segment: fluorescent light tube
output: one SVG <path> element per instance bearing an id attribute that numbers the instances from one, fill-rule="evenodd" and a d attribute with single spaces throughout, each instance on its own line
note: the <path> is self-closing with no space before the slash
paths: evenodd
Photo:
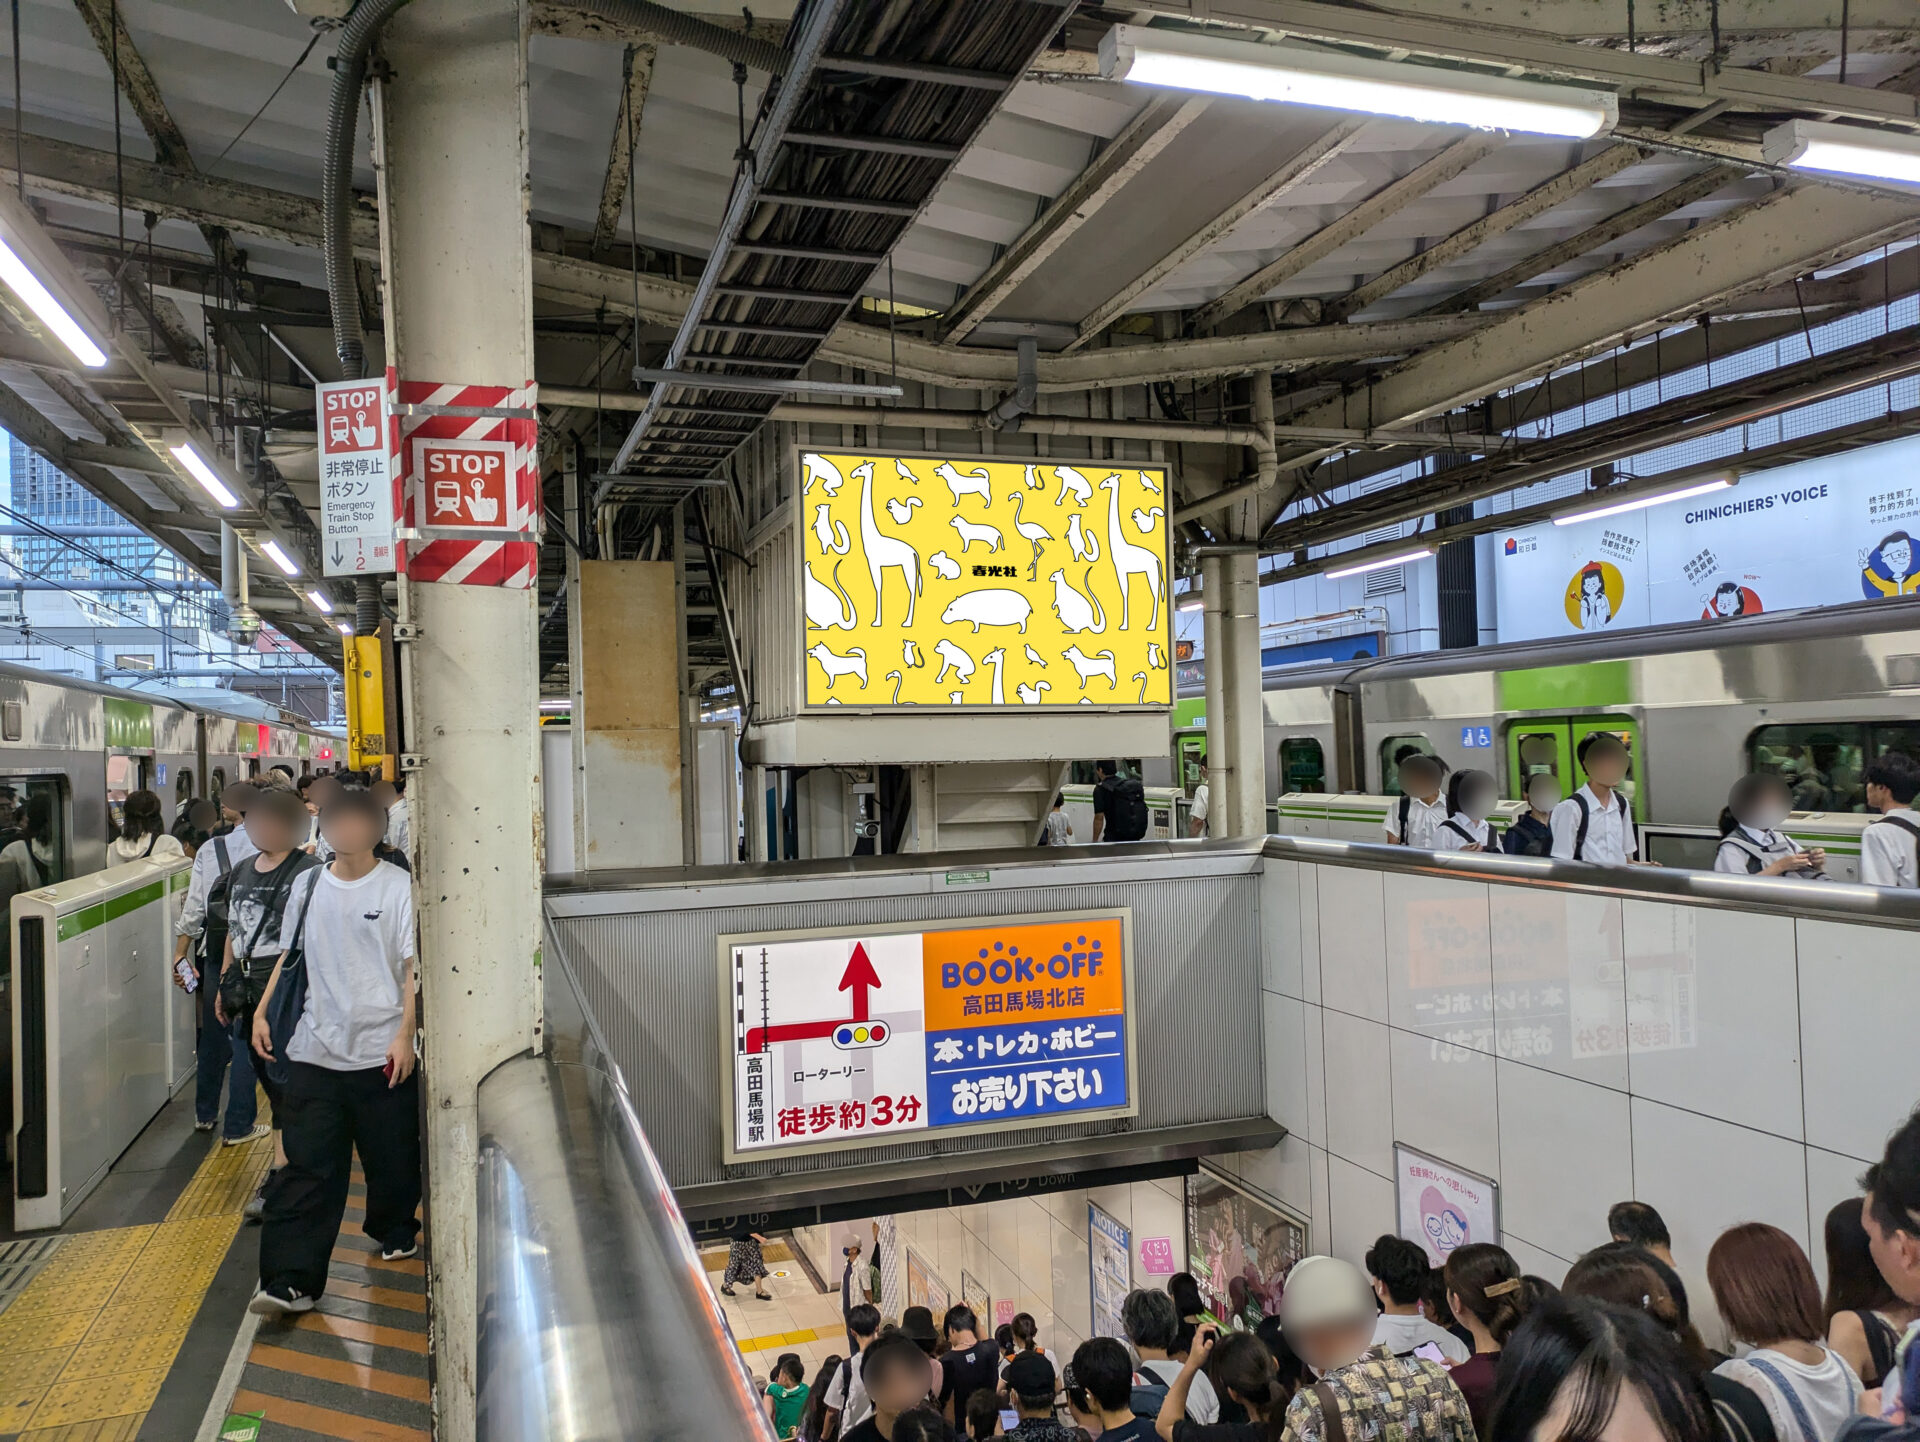
<path id="1" fill-rule="evenodd" d="M 1181 594 L 1176 603 L 1176 610 L 1180 612 L 1194 612 L 1203 610 L 1205 605 L 1204 596 L 1200 591 L 1189 591 Z"/>
<path id="2" fill-rule="evenodd" d="M 1768 163 L 1797 169 L 1909 184 L 1920 184 L 1920 137 L 1863 127 L 1795 119 L 1766 132 L 1762 140 L 1762 156 Z"/>
<path id="3" fill-rule="evenodd" d="M 306 592 L 307 597 L 323 615 L 331 615 L 335 608 L 329 598 L 321 590 L 316 589 Z"/>
<path id="4" fill-rule="evenodd" d="M 0 239 L 0 277 L 85 367 L 98 368 L 107 365 L 108 357 L 7 243 Z"/>
<path id="5" fill-rule="evenodd" d="M 1423 546 L 1409 551 L 1325 572 L 1328 579 L 1338 579 L 1430 557 L 1434 554 L 1431 546 Z"/>
<path id="6" fill-rule="evenodd" d="M 238 507 L 239 500 L 199 455 L 190 442 L 170 447 L 170 453 L 183 468 L 192 476 L 223 510 Z"/>
<path id="7" fill-rule="evenodd" d="M 1553 524 L 1560 526 L 1609 517 L 1648 508 L 1671 501 L 1693 497 L 1729 488 L 1734 484 L 1731 479 L 1723 477 L 1712 481 L 1677 490 L 1637 496 L 1621 502 L 1584 509 L 1553 518 Z"/>
<path id="8" fill-rule="evenodd" d="M 559 698 L 551 698 L 539 702 L 539 710 L 546 712 L 563 712 L 571 709 L 571 699 Z"/>
<path id="9" fill-rule="evenodd" d="M 1618 121 L 1617 99 L 1611 92 L 1512 79 L 1472 72 L 1230 39 L 1169 29 L 1122 24 L 1114 26 L 1099 44 L 1101 75 L 1111 79 L 1442 124 L 1582 139 L 1610 131 Z"/>
<path id="10" fill-rule="evenodd" d="M 352 628 L 348 623 L 342 622 L 336 623 L 339 633 L 344 636 L 352 636 Z"/>
<path id="11" fill-rule="evenodd" d="M 286 576 L 296 576 L 300 574 L 300 567 L 284 550 L 276 540 L 267 540 L 261 546 L 261 550 Z"/>

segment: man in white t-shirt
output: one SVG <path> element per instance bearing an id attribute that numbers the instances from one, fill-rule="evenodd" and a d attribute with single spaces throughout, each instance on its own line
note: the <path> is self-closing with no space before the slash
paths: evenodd
<path id="1" fill-rule="evenodd" d="M 1870 763 L 1865 772 L 1867 808 L 1880 813 L 1879 819 L 1863 828 L 1861 843 L 1860 881 L 1866 885 L 1912 889 L 1920 886 L 1920 816 L 1912 807 L 1920 794 L 1920 766 L 1902 752 L 1889 752 Z"/>
<path id="2" fill-rule="evenodd" d="M 1630 753 L 1624 742 L 1609 732 L 1595 732 L 1581 741 L 1575 755 L 1588 780 L 1574 795 L 1559 803 L 1550 814 L 1551 855 L 1557 859 L 1616 866 L 1641 864 L 1638 839 L 1627 797 L 1621 789 L 1630 770 Z"/>
<path id="3" fill-rule="evenodd" d="M 1434 850 L 1436 834 L 1449 814 L 1442 791 L 1446 773 L 1445 763 L 1429 753 L 1413 752 L 1400 758 L 1397 764 L 1397 777 L 1402 795 L 1389 811 L 1383 823 L 1387 844 Z"/>
<path id="4" fill-rule="evenodd" d="M 1170 1349 L 1176 1345 L 1181 1320 L 1172 1297 L 1166 1291 L 1142 1289 L 1128 1293 L 1122 1304 L 1122 1325 L 1140 1357 L 1140 1372 L 1154 1384 L 1170 1387 L 1182 1372 L 1182 1364 L 1170 1357 Z M 1204 1372 L 1194 1375 L 1187 1398 L 1186 1416 L 1191 1423 L 1210 1424 L 1217 1422 L 1220 1404 L 1217 1392 Z"/>
<path id="5" fill-rule="evenodd" d="M 404 792 L 404 780 L 392 781 L 382 779 L 369 788 L 372 795 L 387 808 L 387 826 L 385 840 L 404 855 L 410 856 L 410 816 Z"/>
<path id="6" fill-rule="evenodd" d="M 285 906 L 280 959 L 265 988 L 254 1022 L 253 1044 L 268 1065 L 285 1064 L 283 1139 L 287 1160 L 266 1189 L 258 1286 L 249 1309 L 268 1316 L 310 1311 L 324 1289 L 348 1194 L 353 1153 L 359 1151 L 367 1180 L 363 1229 L 389 1262 L 409 1258 L 418 1252 L 421 1163 L 415 1058 L 416 1002 L 413 907 L 408 873 L 373 855 L 386 830 L 386 811 L 369 793 L 342 790 L 327 802 L 321 825 L 335 860 L 299 876 Z M 285 1044 L 285 1058 L 275 1058 L 269 1020 L 290 950 L 302 953 L 307 993 L 302 1017 Z"/>
<path id="7" fill-rule="evenodd" d="M 1199 838 L 1209 835 L 1208 821 L 1210 810 L 1210 796 L 1207 758 L 1204 752 L 1197 761 L 1200 780 L 1189 807 L 1190 838 Z"/>
<path id="8" fill-rule="evenodd" d="M 837 1371 L 829 1387 L 825 1405 L 830 1413 L 839 1419 L 838 1436 L 844 1436 L 871 1416 L 873 1408 L 866 1392 L 860 1366 L 862 1353 L 876 1339 L 882 1322 L 877 1307 L 862 1301 L 848 1310 L 844 1318 L 852 1344 L 849 1356 Z"/>

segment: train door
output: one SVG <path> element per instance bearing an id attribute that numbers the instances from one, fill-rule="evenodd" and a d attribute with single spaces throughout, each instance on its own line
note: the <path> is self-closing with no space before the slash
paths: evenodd
<path id="1" fill-rule="evenodd" d="M 1645 805 L 1639 780 L 1640 754 L 1637 723 L 1630 717 L 1614 714 L 1599 714 L 1586 716 L 1535 718 L 1511 723 L 1507 729 L 1509 795 L 1519 797 L 1527 777 L 1546 772 L 1558 777 L 1564 794 L 1570 794 L 1587 781 L 1577 757 L 1578 746 L 1587 736 L 1602 731 L 1614 735 L 1626 745 L 1634 764 L 1622 789 L 1633 808 L 1636 820 L 1645 820 Z"/>

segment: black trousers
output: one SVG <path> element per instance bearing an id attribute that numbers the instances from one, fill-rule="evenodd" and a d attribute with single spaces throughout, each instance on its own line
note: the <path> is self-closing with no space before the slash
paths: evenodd
<path id="1" fill-rule="evenodd" d="M 358 1150 L 366 1180 L 365 1234 L 388 1249 L 409 1246 L 420 1231 L 417 1215 L 422 1187 L 417 1075 L 390 1089 L 382 1069 L 341 1072 L 290 1061 L 278 1113 L 288 1162 L 271 1177 L 265 1192 L 260 1258 L 261 1284 L 286 1283 L 315 1298 L 324 1292 L 333 1245 L 338 1236 L 348 1196 L 353 1152 Z"/>

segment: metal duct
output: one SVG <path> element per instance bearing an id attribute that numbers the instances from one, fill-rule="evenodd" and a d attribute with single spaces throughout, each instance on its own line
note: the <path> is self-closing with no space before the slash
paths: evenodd
<path id="1" fill-rule="evenodd" d="M 366 77 L 368 52 L 381 26 L 409 0 L 359 0 L 340 32 L 336 53 L 326 132 L 322 206 L 323 244 L 328 292 L 337 354 L 344 379 L 360 379 L 365 373 L 365 345 L 350 236 L 353 154 L 360 98 Z"/>
<path id="2" fill-rule="evenodd" d="M 650 32 L 659 43 L 697 48 L 729 61 L 777 76 L 784 73 L 788 57 L 783 47 L 646 0 L 593 0 L 575 7 L 600 16 L 616 24 Z"/>
<path id="3" fill-rule="evenodd" d="M 991 429 L 1020 430 L 1022 417 L 1032 410 L 1038 396 L 1037 341 L 1032 335 L 1018 338 L 1016 384 L 1014 390 L 986 415 L 986 426 Z"/>
<path id="4" fill-rule="evenodd" d="M 355 578 L 355 610 L 354 629 L 357 636 L 371 636 L 377 632 L 381 620 L 382 598 L 382 585 L 376 578 L 363 576 Z"/>

